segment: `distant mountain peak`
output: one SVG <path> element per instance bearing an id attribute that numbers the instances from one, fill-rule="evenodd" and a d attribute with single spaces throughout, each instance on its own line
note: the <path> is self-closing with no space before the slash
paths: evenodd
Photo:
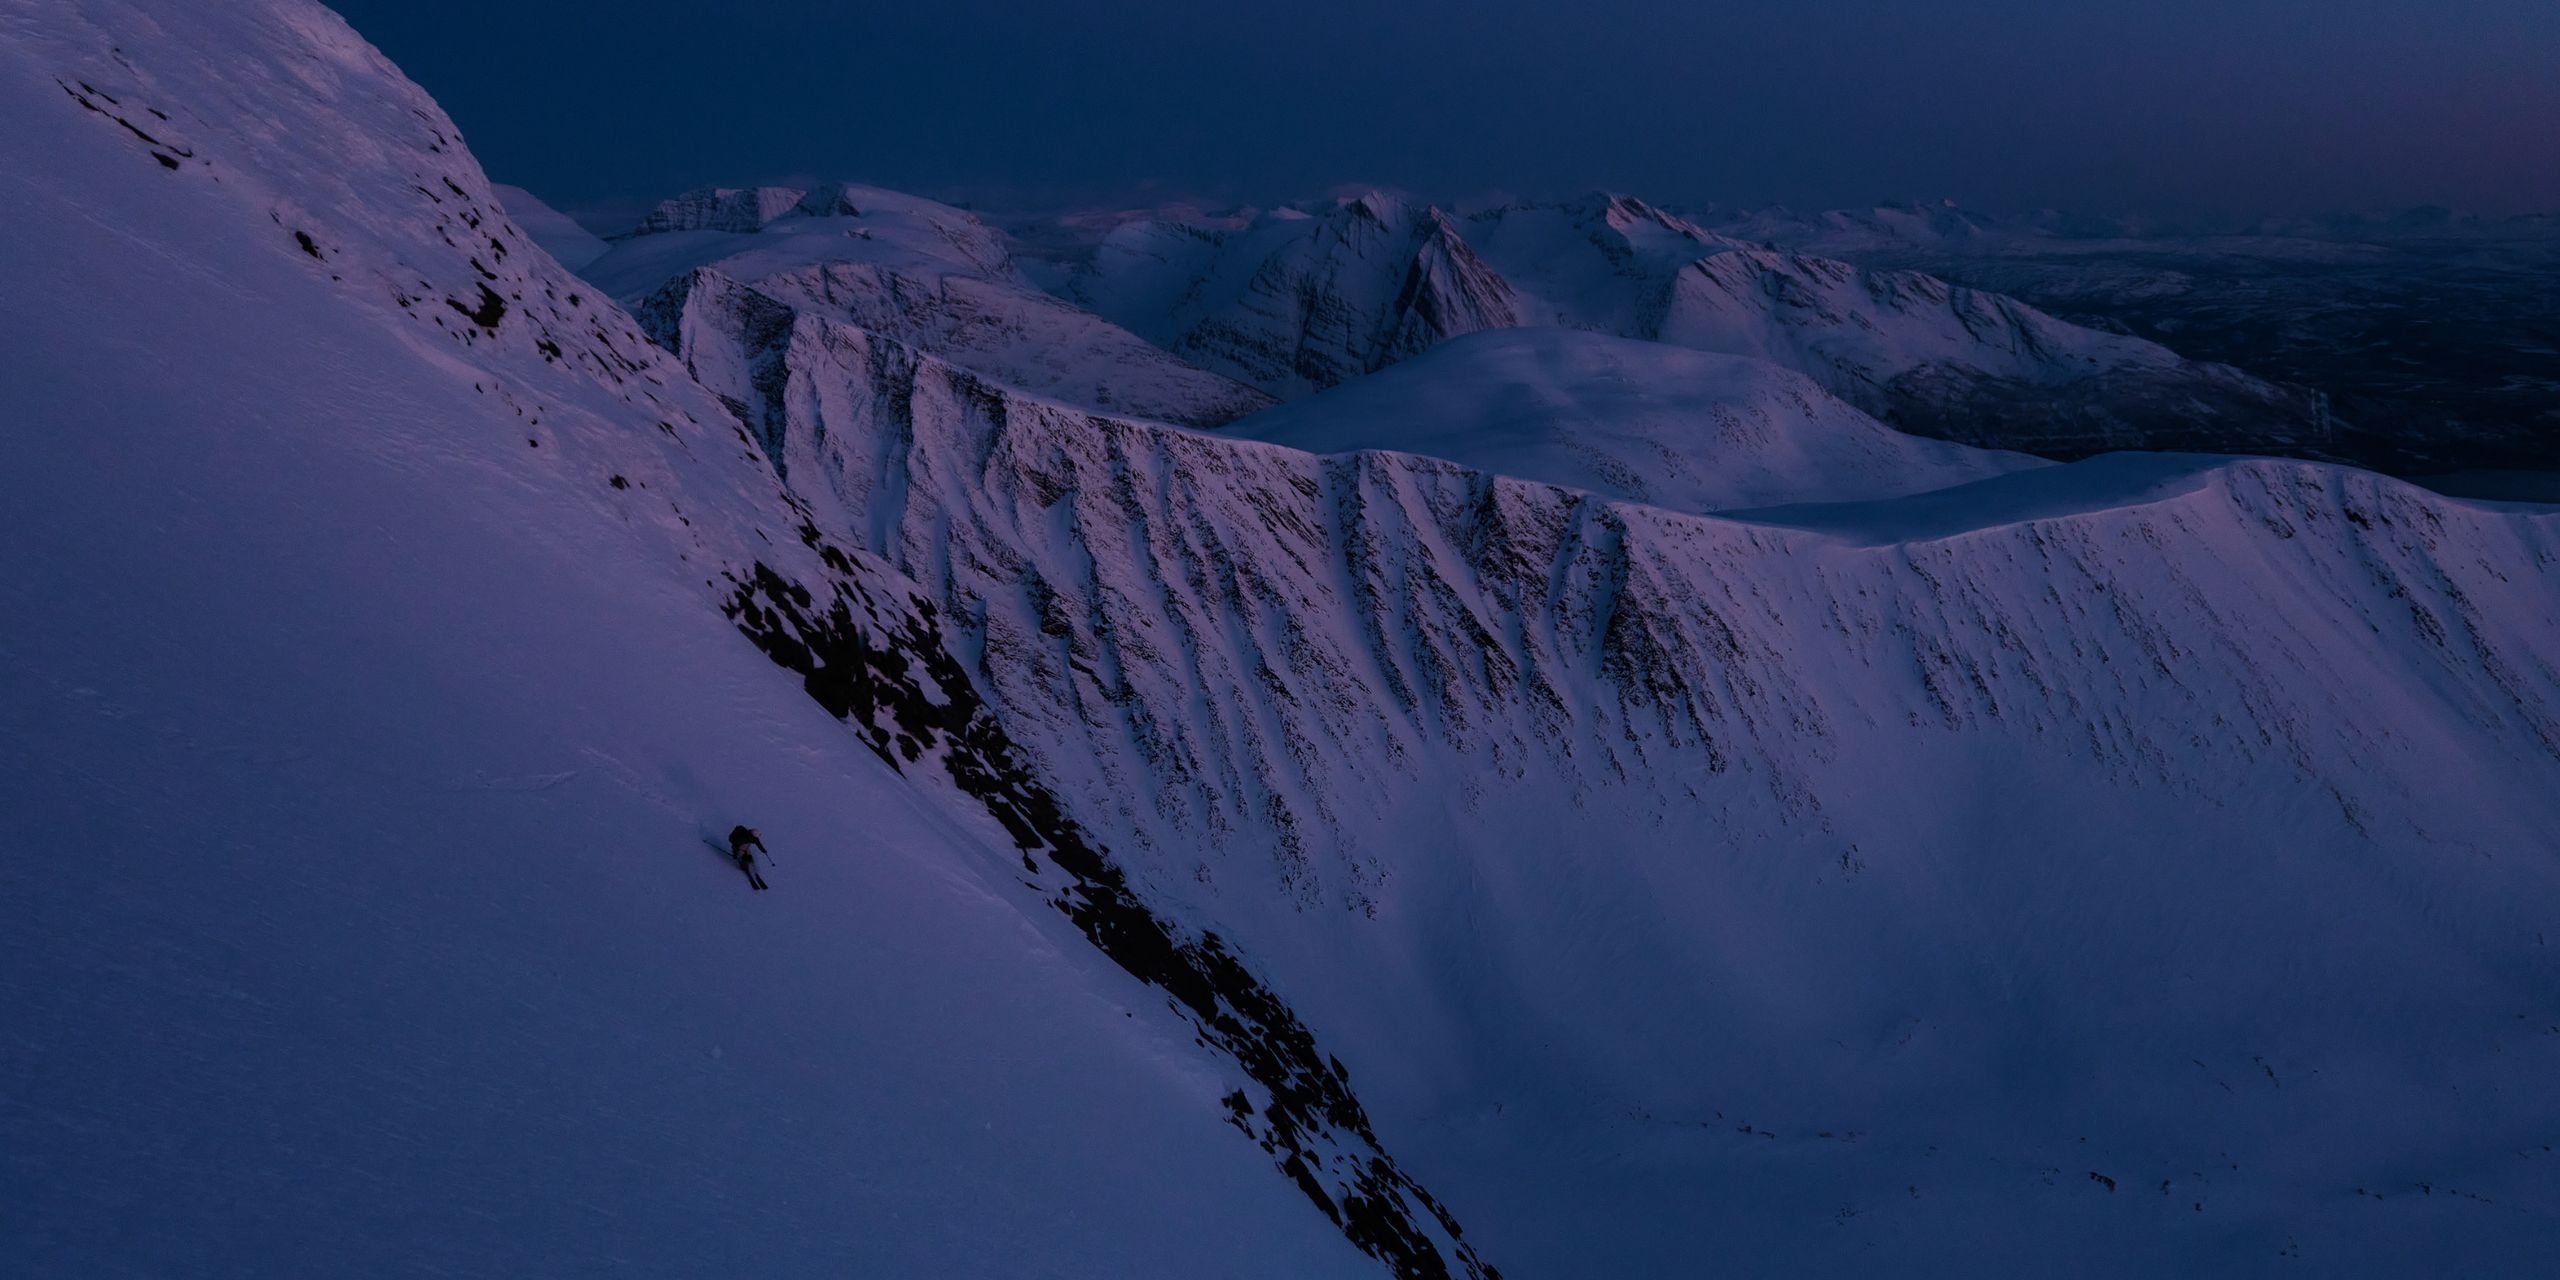
<path id="1" fill-rule="evenodd" d="M 633 236 L 692 230 L 711 230 L 751 233 L 796 210 L 808 192 L 798 188 L 765 186 L 745 188 L 702 187 L 659 203 L 628 235 Z"/>

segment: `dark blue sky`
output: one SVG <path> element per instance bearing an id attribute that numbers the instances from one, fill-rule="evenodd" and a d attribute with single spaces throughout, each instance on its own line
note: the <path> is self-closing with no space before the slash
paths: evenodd
<path id="1" fill-rule="evenodd" d="M 2196 0 L 2097 4 L 2066 0 L 1582 0 L 1264 0 L 1091 0 L 1083 5 L 994 0 L 339 0 L 339 10 L 446 104 L 492 173 L 575 209 L 602 210 L 698 184 L 829 174 L 959 198 L 1122 198 L 1151 189 L 1268 201 L 1366 181 L 1444 196 L 1618 188 L 1663 201 L 1783 201 L 1811 207 L 1941 195 L 1991 210 L 2054 205 L 2105 211 L 2281 213 L 2439 203 L 2494 213 L 2560 208 L 2560 2 L 2545 0 Z"/>

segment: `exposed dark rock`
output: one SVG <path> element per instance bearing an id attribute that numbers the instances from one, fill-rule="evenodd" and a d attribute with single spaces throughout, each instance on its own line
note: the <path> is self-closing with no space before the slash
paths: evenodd
<path id="1" fill-rule="evenodd" d="M 1007 830 L 1044 897 L 1120 968 L 1164 993 L 1211 1047 L 1233 1059 L 1265 1097 L 1258 1109 L 1244 1089 L 1225 1098 L 1230 1120 L 1256 1141 L 1351 1241 L 1401 1277 L 1500 1278 L 1462 1239 L 1456 1219 L 1386 1155 L 1340 1064 L 1318 1050 L 1311 1030 L 1212 933 L 1193 935 L 1152 910 L 1011 745 L 944 644 L 927 600 L 883 595 L 854 579 L 852 559 L 805 524 L 800 535 L 838 574 L 826 598 L 758 561 L 743 581 L 733 575 L 723 611 L 773 662 L 800 675 L 811 698 L 853 728 L 893 769 L 933 763 Z"/>

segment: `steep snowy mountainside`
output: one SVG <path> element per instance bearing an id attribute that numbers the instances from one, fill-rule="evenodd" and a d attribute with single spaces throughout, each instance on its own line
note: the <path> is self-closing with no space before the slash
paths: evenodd
<path id="1" fill-rule="evenodd" d="M 2255 1275 L 2287 1256 L 2332 1274 L 2506 1273 L 2554 1236 L 2560 1165 L 2534 1137 L 2560 1129 L 2560 971 L 2541 924 L 2560 909 L 2560 516 L 2469 506 L 2354 470 L 2288 462 L 2118 456 L 2017 472 L 1939 494 L 1720 519 L 1663 511 L 1391 451 L 1329 456 L 1076 412 L 1020 397 L 896 342 L 807 314 L 770 326 L 736 296 L 679 317 L 688 362 L 750 413 L 816 520 L 915 574 L 965 631 L 961 652 L 1003 719 L 1146 883 L 1263 961 L 1353 1073 L 1385 1134 L 1512 1274 L 1672 1274 L 1709 1255 L 1739 1270 Z"/>
<path id="2" fill-rule="evenodd" d="M 1015 267 L 1008 237 L 963 210 L 877 188 L 838 184 L 811 191 L 761 189 L 764 194 L 700 192 L 668 202 L 635 232 L 583 267 L 582 274 L 626 304 L 637 305 L 663 289 L 687 289 L 696 272 L 710 269 L 796 308 L 840 318 L 914 345 L 1022 391 L 1079 406 L 1190 425 L 1215 426 L 1270 404 L 1260 392 L 1181 360 L 1134 334 L 1034 287 Z"/>
<path id="3" fill-rule="evenodd" d="M 491 189 L 507 216 L 539 247 L 561 265 L 575 271 L 605 253 L 610 246 L 602 238 L 522 188 L 498 184 Z"/>
<path id="4" fill-rule="evenodd" d="M 1694 512 L 1762 505 L 1893 497 L 2051 464 L 2025 455 L 1980 450 L 1896 432 L 1823 391 L 1808 378 L 1762 360 L 1720 355 L 1566 329 L 1497 330 L 1465 336 L 1372 375 L 1240 421 L 1223 432 L 1325 455 L 1384 449 L 1448 459 L 1479 471 L 1559 485 L 1607 497 Z"/>
<path id="5" fill-rule="evenodd" d="M 1237 375 L 1285 399 L 1331 386 L 1477 329 L 1554 325 L 1778 361 L 1890 424 L 1916 434 L 2069 457 L 2125 447 L 2299 447 L 2335 430 L 2319 397 L 2222 366 L 2185 360 L 2155 342 L 2073 326 L 2015 301 L 1910 272 L 1876 271 L 1752 244 L 1695 225 L 1629 196 L 1600 194 L 1572 202 L 1507 204 L 1458 218 L 1381 195 L 1261 219 L 1243 232 L 1142 220 L 1112 230 L 1066 294 L 1188 359 Z"/>
<path id="6" fill-rule="evenodd" d="M 27 304 L 0 313 L 17 435 L 0 490 L 14 533 L 0 550 L 0 1152 L 0 1246 L 31 1275 L 550 1274 L 599 1265 L 634 1274 L 1044 1274 L 1489 1275 L 1445 1210 L 1385 1154 L 1341 1066 L 1229 948 L 1155 911 L 1028 769 L 956 664 L 912 582 L 823 536 L 721 405 L 511 223 L 445 115 L 330 12 L 299 0 L 179 7 L 114 0 L 0 0 L 0 184 L 27 220 L 0 259 Z M 711 842 L 733 821 L 757 824 L 778 854 L 773 893 L 753 895 Z"/>
<path id="7" fill-rule="evenodd" d="M 1124 223 L 1101 240 L 1089 269 L 1067 285 L 1067 296 L 1175 353 L 1285 399 L 1334 385 L 1427 349 L 1450 336 L 1523 322 L 1509 286 L 1478 259 L 1447 213 L 1385 193 L 1369 191 L 1313 210 L 1275 210 L 1239 230 L 1153 220 Z"/>

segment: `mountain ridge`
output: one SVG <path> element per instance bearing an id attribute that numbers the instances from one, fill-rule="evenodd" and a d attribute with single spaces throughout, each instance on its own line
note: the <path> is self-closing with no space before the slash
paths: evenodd
<path id="1" fill-rule="evenodd" d="M 1965 289 L 1913 272 L 1878 272 L 1751 243 L 1698 227 L 1632 197 L 1602 193 L 1576 201 L 1499 205 L 1458 219 L 1371 194 L 1310 211 L 1266 215 L 1241 230 L 1133 220 L 1112 228 L 1062 293 L 1193 361 L 1226 371 L 1285 400 L 1378 369 L 1445 339 L 1486 328 L 1552 324 L 1780 362 L 1896 427 L 1918 434 L 2069 458 L 2120 447 L 2265 446 L 2294 451 L 2335 431 L 2316 394 L 2266 383 L 2233 368 L 2185 360 L 2153 342 L 2076 327 L 2007 298 Z M 1400 282 L 1447 277 L 1451 302 L 1414 306 Z M 1464 268 L 1439 271 L 1406 245 L 1422 245 Z"/>
<path id="2" fill-rule="evenodd" d="M 629 307 L 709 267 L 783 302 L 866 325 L 1033 393 L 1091 408 L 1198 426 L 1216 426 L 1268 405 L 1268 396 L 1168 354 L 1114 324 L 1033 287 L 1016 267 L 1009 237 L 963 210 L 883 189 L 840 183 L 818 188 L 710 189 L 677 198 L 580 269 L 585 276 Z"/>
<path id="3" fill-rule="evenodd" d="M 2435 1085 L 2298 1081 L 2367 1053 L 2427 1057 L 2531 1014 L 2545 961 L 2522 922 L 2555 888 L 2533 841 L 2560 772 L 2557 518 L 2452 502 L 2377 476 L 2307 462 L 2122 456 L 2024 471 L 1955 491 L 1824 508 L 1688 516 L 1380 450 L 1331 457 L 1042 405 L 854 327 L 803 314 L 762 337 L 704 309 L 686 314 L 682 349 L 706 383 L 743 402 L 816 520 L 903 568 L 962 630 L 957 654 L 1000 715 L 1143 885 L 1271 966 L 1430 1180 L 1494 1211 L 1475 1226 L 1513 1267 L 1647 1270 L 1683 1255 L 1700 1212 L 1738 1258 L 1801 1266 L 1820 1223 L 1797 1191 L 1743 1191 L 1762 1166 L 1700 1134 L 1812 1143 L 1789 1166 L 1866 1204 L 1916 1178 L 1982 1213 L 2041 1184 L 2036 1169 L 2087 1158 L 2108 1176 L 2174 1184 L 2178 1219 L 2118 1218 L 2083 1202 L 2047 1226 L 2139 1273 L 2248 1269 L 2212 1241 L 2317 1222 L 2330 1258 L 2415 1260 L 2406 1236 L 2340 1208 L 2289 1157 L 2331 1107 L 2430 1112 L 2460 1105 Z M 1953 1264 L 1979 1241 L 1926 1210 L 1885 1210 L 1896 1255 Z M 2542 1183 L 2472 1133 L 2460 1183 L 2504 1200 Z M 2453 914 L 2404 938 L 2404 968 L 2367 952 L 2365 939 L 2412 892 Z M 2551 1054 L 2505 1038 L 2461 1067 L 2520 1114 L 2543 1115 L 2501 1053 Z M 1566 1151 L 1677 1142 L 1665 1184 L 1589 1166 Z M 2233 1068 L 2256 1055 L 2313 1103 L 2224 1105 Z M 2082 1065 L 2026 1094 L 1978 1091 L 2006 1053 Z M 2320 1141 L 2347 1168 L 2389 1167 L 2396 1138 L 2378 1128 Z M 2070 1004 L 2010 1027 L 1998 992 L 2021 981 Z M 1677 1210 L 1667 1187 L 1711 1178 L 1727 1208 Z M 2205 1178 L 2218 1150 L 2263 1171 Z M 2396 1032 L 2376 1033 L 2357 1002 L 2388 1003 Z M 2272 935 L 2236 923 L 2282 909 L 2293 922 Z M 1811 1134 L 1860 1132 L 1834 1163 Z M 1895 1046 L 1936 1026 L 1923 1060 Z M 2106 1154 L 2075 1153 L 2078 1124 Z"/>

